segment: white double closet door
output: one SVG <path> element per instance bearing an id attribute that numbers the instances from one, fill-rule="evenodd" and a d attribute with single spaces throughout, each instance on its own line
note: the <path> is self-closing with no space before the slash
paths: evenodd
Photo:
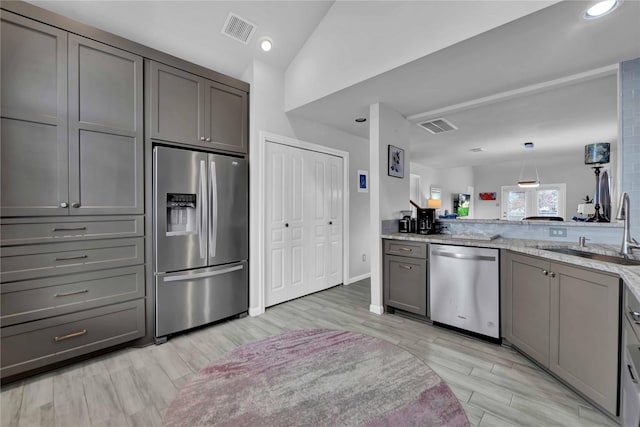
<path id="1" fill-rule="evenodd" d="M 316 292 L 342 283 L 343 219 L 343 159 L 337 156 L 280 144 L 268 142 L 266 146 L 266 186 L 265 197 L 266 215 L 265 306 L 269 306 Z"/>

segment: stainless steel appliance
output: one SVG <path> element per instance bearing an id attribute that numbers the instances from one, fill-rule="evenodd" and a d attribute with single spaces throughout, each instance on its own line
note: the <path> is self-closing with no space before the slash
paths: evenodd
<path id="1" fill-rule="evenodd" d="M 499 251 L 495 249 L 435 244 L 430 245 L 429 267 L 431 319 L 435 322 L 461 329 L 499 340 L 500 336 L 499 325 Z"/>
<path id="2" fill-rule="evenodd" d="M 248 170 L 246 160 L 227 156 L 174 148 L 155 146 L 154 151 L 154 246 L 156 326 L 156 342 L 165 341 L 167 335 L 248 311 Z"/>
<path id="3" fill-rule="evenodd" d="M 417 211 L 417 233 L 422 234 L 432 234 L 436 232 L 435 225 L 435 209 L 425 208 L 419 208 Z"/>
<path id="4" fill-rule="evenodd" d="M 636 427 L 640 425 L 640 378 L 638 372 L 638 367 L 640 367 L 640 347 L 637 345 L 629 345 L 624 349 L 623 362 L 622 382 L 623 404 L 622 425 L 625 427 Z"/>

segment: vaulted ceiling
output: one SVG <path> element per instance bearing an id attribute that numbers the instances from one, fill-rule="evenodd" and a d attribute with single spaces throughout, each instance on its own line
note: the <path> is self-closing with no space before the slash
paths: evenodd
<path id="1" fill-rule="evenodd" d="M 262 61 L 285 72 L 286 106 L 289 114 L 299 115 L 366 138 L 369 126 L 353 122 L 356 117 L 367 116 L 370 103 L 384 102 L 416 123 L 445 116 L 460 128 L 447 134 L 433 135 L 415 125 L 412 134 L 412 159 L 436 167 L 467 165 L 502 160 L 518 155 L 523 141 L 534 141 L 539 152 L 567 151 L 596 140 L 613 140 L 617 137 L 616 70 L 609 65 L 640 56 L 640 1 L 624 1 L 613 14 L 589 22 L 581 17 L 592 1 L 499 1 L 145 1 L 35 1 L 31 3 L 240 79 L 253 60 Z M 256 24 L 256 32 L 246 46 L 220 33 L 230 11 Z M 257 41 L 266 35 L 275 42 L 271 53 L 259 51 Z M 469 148 L 486 147 L 483 153 L 470 153 Z"/>

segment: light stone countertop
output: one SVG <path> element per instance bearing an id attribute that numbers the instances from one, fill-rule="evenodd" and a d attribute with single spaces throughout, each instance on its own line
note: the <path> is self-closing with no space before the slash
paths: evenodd
<path id="1" fill-rule="evenodd" d="M 624 282 L 636 298 L 640 301 L 640 266 L 628 266 L 553 252 L 542 249 L 540 247 L 564 247 L 607 255 L 618 255 L 619 245 L 588 244 L 584 247 L 566 242 L 504 238 L 499 237 L 492 240 L 486 240 L 454 238 L 446 234 L 423 235 L 408 233 L 383 233 L 380 238 L 410 241 L 434 243 L 502 249 L 545 258 L 553 261 L 557 261 L 615 274 L 622 278 Z M 640 251 L 636 251 L 632 258 L 640 260 Z"/>

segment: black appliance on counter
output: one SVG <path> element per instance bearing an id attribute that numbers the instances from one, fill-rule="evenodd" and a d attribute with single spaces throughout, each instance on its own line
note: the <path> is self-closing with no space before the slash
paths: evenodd
<path id="1" fill-rule="evenodd" d="M 416 231 L 416 220 L 414 219 L 409 215 L 405 215 L 399 222 L 399 232 L 402 233 L 415 233 Z"/>
<path id="2" fill-rule="evenodd" d="M 435 220 L 436 218 L 435 209 L 425 208 L 419 208 L 417 211 L 417 228 L 416 232 L 419 234 L 432 234 L 436 233 L 436 229 Z"/>

